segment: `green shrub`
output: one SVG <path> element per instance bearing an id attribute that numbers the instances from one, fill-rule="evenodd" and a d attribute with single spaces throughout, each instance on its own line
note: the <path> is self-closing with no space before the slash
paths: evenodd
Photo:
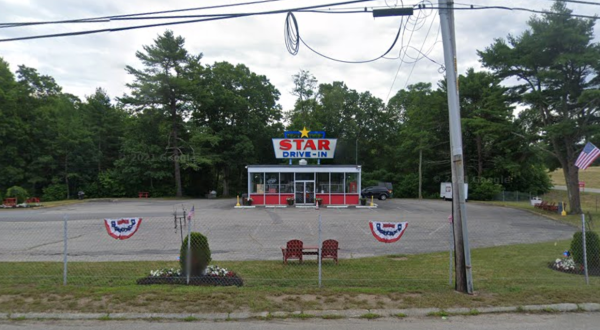
<path id="1" fill-rule="evenodd" d="M 469 199 L 478 200 L 490 200 L 502 192 L 502 186 L 499 184 L 493 183 L 491 179 L 481 178 L 480 181 L 470 184 L 469 189 L 470 190 L 469 194 Z"/>
<path id="2" fill-rule="evenodd" d="M 50 201 L 63 200 L 67 198 L 67 189 L 66 185 L 62 184 L 51 184 L 43 189 L 43 193 L 42 200 L 45 201 Z"/>
<path id="3" fill-rule="evenodd" d="M 190 276 L 201 276 L 211 261 L 211 254 L 207 238 L 199 232 L 192 232 L 190 236 L 191 240 L 190 249 L 191 253 L 190 268 Z M 180 253 L 180 266 L 182 271 L 182 275 L 187 275 L 187 259 L 188 237 L 186 236 L 181 246 Z"/>
<path id="4" fill-rule="evenodd" d="M 586 250 L 587 256 L 588 268 L 593 269 L 600 269 L 600 238 L 596 232 L 586 231 Z M 572 254 L 574 261 L 579 264 L 583 265 L 584 260 L 583 251 L 583 237 L 582 232 L 576 232 L 573 237 L 571 244 L 570 250 Z"/>
<path id="5" fill-rule="evenodd" d="M 24 203 L 29 196 L 27 190 L 21 187 L 17 186 L 13 186 L 13 187 L 8 188 L 6 194 L 6 198 L 17 198 L 17 203 Z"/>

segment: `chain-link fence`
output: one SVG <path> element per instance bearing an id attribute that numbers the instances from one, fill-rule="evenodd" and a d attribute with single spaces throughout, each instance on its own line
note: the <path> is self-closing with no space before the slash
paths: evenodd
<path id="1" fill-rule="evenodd" d="M 380 201 L 378 209 L 278 208 L 233 209 L 231 201 L 195 202 L 195 213 L 189 223 L 180 208 L 174 214 L 144 211 L 144 207 L 118 212 L 99 206 L 94 213 L 86 213 L 83 206 L 77 212 L 25 211 L 5 211 L 0 222 L 0 282 L 7 284 L 87 285 L 112 286 L 136 284 L 187 283 L 189 270 L 192 284 L 215 284 L 232 285 L 257 286 L 308 288 L 313 287 L 356 287 L 403 288 L 409 290 L 452 288 L 453 274 L 453 230 L 448 218 L 451 213 L 451 202 L 431 200 L 392 200 Z M 599 285 L 600 248 L 595 227 L 587 226 L 587 233 L 578 241 L 581 251 L 571 244 L 577 228 L 519 210 L 469 202 L 467 206 L 469 238 L 472 251 L 473 274 L 476 287 L 508 282 L 526 285 L 540 283 L 584 284 L 582 264 L 587 260 L 589 284 Z M 206 239 L 211 258 L 206 276 L 226 279 L 221 281 L 198 280 L 197 266 L 204 269 L 202 250 L 205 244 L 200 238 L 191 238 L 189 260 L 183 252 L 187 250 L 186 236 L 201 233 Z M 574 273 L 568 277 L 554 269 L 556 262 L 568 250 L 574 263 L 565 266 L 564 271 Z M 386 243 L 376 236 L 393 239 L 399 236 L 397 241 Z M 588 247 L 583 258 L 583 246 Z"/>
<path id="2" fill-rule="evenodd" d="M 493 197 L 492 200 L 497 201 L 506 201 L 525 202 L 529 201 L 538 196 L 536 196 L 530 193 L 526 193 L 517 191 L 502 191 L 502 192 Z"/>

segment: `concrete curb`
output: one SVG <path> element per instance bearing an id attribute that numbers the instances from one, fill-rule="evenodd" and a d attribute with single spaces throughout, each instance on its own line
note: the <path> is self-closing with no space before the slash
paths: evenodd
<path id="1" fill-rule="evenodd" d="M 330 310 L 298 311 L 292 312 L 266 312 L 208 313 L 186 314 L 164 313 L 0 313 L 0 320 L 113 320 L 207 320 L 214 321 L 260 319 L 266 320 L 270 319 L 299 318 L 341 318 L 345 319 L 379 317 L 428 317 L 490 314 L 495 313 L 554 313 L 577 312 L 600 312 L 600 303 L 584 303 L 578 304 L 564 303 L 562 304 L 536 305 L 505 307 L 462 308 L 439 309 L 435 308 L 403 309 L 380 309 Z"/>

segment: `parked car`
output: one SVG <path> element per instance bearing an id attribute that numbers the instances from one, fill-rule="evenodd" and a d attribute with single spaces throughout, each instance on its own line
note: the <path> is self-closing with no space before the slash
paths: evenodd
<path id="1" fill-rule="evenodd" d="M 372 187 L 368 187 L 361 190 L 361 196 L 364 198 L 369 198 L 372 196 L 381 200 L 385 200 L 391 196 L 391 192 L 388 188 L 380 186 L 370 186 Z"/>

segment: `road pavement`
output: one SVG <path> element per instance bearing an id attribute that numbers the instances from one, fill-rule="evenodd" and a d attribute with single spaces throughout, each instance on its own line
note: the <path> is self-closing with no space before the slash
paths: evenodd
<path id="1" fill-rule="evenodd" d="M 451 226 L 448 220 L 452 203 L 439 200 L 416 200 L 394 199 L 378 202 L 378 209 L 305 209 L 295 208 L 267 209 L 260 207 L 253 209 L 234 209 L 235 200 L 161 200 L 147 199 L 92 202 L 45 209 L 0 211 L 0 261 L 62 261 L 63 243 L 63 217 L 68 216 L 68 252 L 70 261 L 177 260 L 181 238 L 188 230 L 174 222 L 172 212 L 184 205 L 189 210 L 194 204 L 196 213 L 192 223 L 192 229 L 207 235 L 214 260 L 281 260 L 280 247 L 291 239 L 302 239 L 306 245 L 318 245 L 318 216 L 322 215 L 322 239 L 337 239 L 340 243 L 340 259 L 395 254 L 413 254 L 449 250 L 451 246 Z M 471 248 L 570 239 L 576 228 L 521 210 L 467 202 L 468 225 Z M 400 241 L 393 244 L 383 244 L 373 238 L 369 228 L 369 221 L 408 221 L 408 229 Z M 106 233 L 103 218 L 143 217 L 138 233 L 126 240 L 115 240 Z"/>
<path id="2" fill-rule="evenodd" d="M 353 319 L 331 320 L 314 319 L 300 320 L 242 321 L 220 322 L 209 321 L 201 322 L 176 322 L 166 321 L 160 322 L 136 321 L 0 321 L 0 330 L 19 330 L 23 329 L 42 330 L 83 329 L 90 330 L 113 329 L 148 330 L 195 330 L 199 329 L 222 330 L 273 330 L 280 329 L 303 330 L 362 330 L 366 329 L 393 330 L 399 329 L 408 330 L 428 330 L 432 329 L 455 330 L 586 330 L 597 330 L 600 323 L 600 313 L 566 313 L 562 314 L 499 314 L 472 316 L 463 316 L 449 317 L 444 319 L 439 317 L 409 318 L 402 319 L 390 318 L 371 320 Z"/>

